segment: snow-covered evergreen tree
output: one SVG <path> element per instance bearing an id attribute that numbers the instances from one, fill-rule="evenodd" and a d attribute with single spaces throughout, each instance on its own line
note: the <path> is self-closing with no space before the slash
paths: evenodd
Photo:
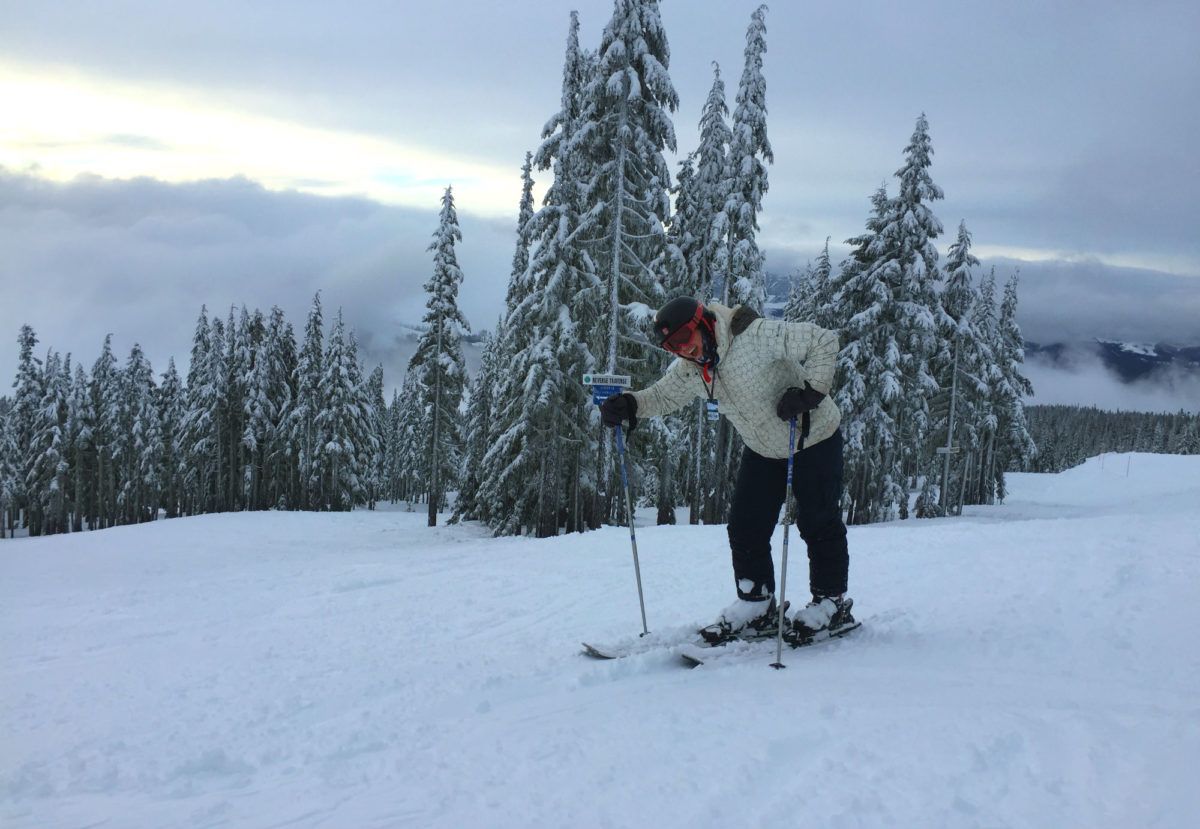
<path id="1" fill-rule="evenodd" d="M 93 440 L 96 451 L 96 469 L 97 515 L 100 528 L 111 527 L 117 523 L 117 496 L 119 477 L 118 460 L 121 435 L 121 374 L 111 347 L 111 335 L 107 335 L 104 341 L 101 354 L 92 367 L 90 395 L 94 414 Z"/>
<path id="2" fill-rule="evenodd" d="M 67 423 L 68 450 L 70 454 L 72 519 L 70 531 L 80 532 L 86 520 L 89 529 L 94 529 L 94 448 L 92 442 L 92 431 L 95 418 L 91 403 L 89 380 L 81 364 L 76 363 L 71 384 Z"/>
<path id="3" fill-rule="evenodd" d="M 401 455 L 403 448 L 401 441 L 401 413 L 402 405 L 399 393 L 399 388 L 394 388 L 391 402 L 388 407 L 387 432 L 388 436 L 385 455 L 385 481 L 386 497 L 393 503 L 401 498 L 401 482 L 404 472 L 401 462 Z"/>
<path id="4" fill-rule="evenodd" d="M 584 328 L 575 321 L 572 305 L 595 293 L 599 284 L 587 256 L 569 239 L 576 219 L 571 201 L 555 180 L 542 210 L 535 217 L 533 234 L 537 242 L 530 268 L 532 291 L 506 322 L 506 330 L 520 328 L 532 335 L 526 347 L 513 356 L 508 368 L 518 383 L 496 403 L 497 420 L 511 426 L 498 436 L 485 459 L 485 468 L 498 470 L 487 482 L 486 496 L 492 503 L 492 514 L 497 516 L 496 532 L 506 535 L 530 529 L 539 536 L 554 535 L 567 517 L 566 506 L 579 482 L 580 469 L 570 482 L 564 479 L 575 457 L 574 449 L 588 443 L 589 400 L 580 381 L 583 374 L 592 370 L 594 359 L 586 345 Z"/>
<path id="5" fill-rule="evenodd" d="M 896 418 L 901 440 L 896 458 L 897 472 L 905 484 L 914 477 L 923 454 L 929 425 L 928 402 L 939 388 L 931 366 L 938 349 L 938 330 L 944 323 L 938 293 L 938 252 L 932 241 L 942 233 L 942 225 L 933 213 L 929 203 L 944 196 L 929 175 L 933 152 L 926 117 L 921 114 L 905 152 L 905 163 L 896 173 L 899 183 L 897 198 L 892 203 L 888 221 L 880 234 L 883 255 L 875 264 L 884 280 L 893 286 L 897 307 L 897 330 L 901 351 L 902 393 L 898 401 Z M 906 497 L 900 503 L 900 517 L 907 517 L 908 506 Z"/>
<path id="6" fill-rule="evenodd" d="M 354 392 L 354 404 L 349 423 L 353 462 L 352 466 L 351 497 L 347 510 L 356 504 L 367 504 L 371 465 L 379 446 L 379 440 L 372 421 L 370 390 L 360 357 L 356 333 L 350 331 L 348 335 L 348 363 L 350 384 Z"/>
<path id="7" fill-rule="evenodd" d="M 703 240 L 702 235 L 697 235 L 699 221 L 693 152 L 680 162 L 675 186 L 671 189 L 674 195 L 674 210 L 667 229 L 667 259 L 663 285 L 666 295 L 672 297 L 684 294 L 695 295 L 691 287 L 695 281 L 695 273 Z"/>
<path id="8" fill-rule="evenodd" d="M 867 222 L 867 232 L 846 242 L 854 247 L 840 272 L 838 293 L 842 319 L 838 372 L 840 379 L 833 397 L 843 415 L 846 494 L 848 503 L 847 524 L 861 524 L 890 519 L 899 514 L 899 502 L 906 494 L 894 466 L 885 466 L 885 453 L 893 450 L 900 440 L 894 412 L 902 387 L 896 302 L 893 290 L 875 263 L 887 250 L 878 243 L 892 203 L 881 186 L 872 197 L 873 213 Z"/>
<path id="9" fill-rule="evenodd" d="M 851 487 L 852 521 L 873 521 L 908 514 L 908 486 L 924 456 L 929 425 L 929 400 L 939 389 L 931 364 L 938 349 L 938 331 L 944 320 L 937 291 L 938 253 L 932 242 L 943 229 L 928 203 L 943 196 L 928 174 L 932 153 L 927 120 L 921 115 L 905 152 L 905 163 L 897 172 L 899 191 L 895 200 L 877 193 L 876 218 L 865 237 L 852 241 L 867 245 L 864 253 L 852 255 L 850 270 L 841 279 L 842 304 L 851 316 L 842 328 L 844 389 L 838 399 L 858 422 L 847 429 L 847 454 L 867 465 L 852 472 L 858 478 Z"/>
<path id="10" fill-rule="evenodd" d="M 667 265 L 664 222 L 670 217 L 670 172 L 662 151 L 677 149 L 670 113 L 678 108 L 678 98 L 669 74 L 670 50 L 656 0 L 615 0 L 612 17 L 604 28 L 595 66 L 585 90 L 579 144 L 589 162 L 584 190 L 588 197 L 585 231 L 598 276 L 604 281 L 604 297 L 598 314 L 588 322 L 587 340 L 600 370 L 631 375 L 634 387 L 648 386 L 660 373 L 663 358 L 645 349 L 646 327 L 653 309 L 666 299 L 662 284 Z M 595 456 L 595 478 L 601 482 L 591 511 L 600 521 L 612 516 L 616 503 L 615 467 L 606 458 L 612 441 L 596 420 L 595 436 L 599 449 Z M 657 459 L 642 452 L 632 455 L 653 468 Z M 633 465 L 634 488 L 643 474 L 642 464 Z"/>
<path id="11" fill-rule="evenodd" d="M 258 341 L 251 356 L 252 366 L 249 377 L 244 387 L 243 408 L 243 427 L 240 441 L 244 459 L 242 479 L 244 505 L 246 509 L 258 509 L 262 507 L 263 480 L 267 454 L 274 440 L 274 429 L 278 419 L 277 401 L 272 397 L 272 352 L 276 346 L 267 335 Z"/>
<path id="12" fill-rule="evenodd" d="M 821 254 L 818 255 L 813 272 L 812 287 L 814 294 L 812 301 L 813 316 L 807 320 L 830 330 L 837 330 L 840 319 L 836 289 L 837 285 L 832 273 L 832 266 L 829 249 L 829 237 L 827 237 Z"/>
<path id="13" fill-rule="evenodd" d="M 782 318 L 789 322 L 812 322 L 815 314 L 815 271 L 810 261 L 802 269 L 798 268 L 789 280 L 789 294 L 782 313 Z"/>
<path id="14" fill-rule="evenodd" d="M 517 240 L 514 251 L 506 300 L 506 309 L 520 302 L 529 289 L 526 282 L 526 274 L 529 262 L 529 250 L 531 242 L 529 235 L 529 225 L 535 211 L 533 192 L 534 181 L 532 177 L 533 161 L 533 151 L 527 151 L 521 170 L 522 189 L 518 209 L 517 232 Z"/>
<path id="15" fill-rule="evenodd" d="M 368 440 L 364 447 L 366 466 L 364 474 L 365 503 L 369 509 L 375 509 L 376 504 L 385 497 L 386 475 L 386 460 L 389 436 L 388 429 L 388 410 L 384 395 L 384 374 L 382 366 L 377 366 L 372 372 L 364 389 L 364 402 L 367 408 L 365 422 Z"/>
<path id="16" fill-rule="evenodd" d="M 950 246 L 945 264 L 946 282 L 941 295 L 942 312 L 938 335 L 938 348 L 932 360 L 932 366 L 940 391 L 931 399 L 929 440 L 923 472 L 924 479 L 917 514 L 922 517 L 935 517 L 957 509 L 957 494 L 961 492 L 964 460 L 979 450 L 979 423 L 984 419 L 988 396 L 988 368 L 993 360 L 988 342 L 973 328 L 971 313 L 978 299 L 971 270 L 980 262 L 970 251 L 971 237 L 964 220 L 959 227 L 956 241 Z M 957 453 L 938 457 L 934 448 L 947 446 L 948 441 Z"/>
<path id="17" fill-rule="evenodd" d="M 429 455 L 427 449 L 429 442 L 427 431 L 430 424 L 428 415 L 423 404 L 423 395 L 420 383 L 420 367 L 410 363 L 400 391 L 399 402 L 397 453 L 399 473 L 397 484 L 397 497 L 411 503 L 421 500 L 427 493 Z"/>
<path id="18" fill-rule="evenodd" d="M 716 244 L 712 268 L 714 277 L 721 285 L 720 299 L 727 305 L 746 305 L 762 314 L 766 300 L 764 258 L 757 244 L 758 217 L 769 184 L 765 164 L 774 160 L 766 129 L 766 85 L 762 69 L 766 47 L 765 6 L 760 6 L 752 15 L 746 36 L 743 71 L 735 101 L 722 189 L 726 197 L 721 216 L 715 220 L 711 232 Z M 726 521 L 727 497 L 732 488 L 741 454 L 741 441 L 722 417 L 717 425 L 705 517 L 708 522 Z M 710 101 L 716 96 L 718 87 L 715 82 Z"/>
<path id="19" fill-rule="evenodd" d="M 522 194 L 519 202 L 515 248 L 507 289 L 504 315 L 488 349 L 496 352 L 493 357 L 485 351 L 484 359 L 493 359 L 497 365 L 509 366 L 516 355 L 526 348 L 535 333 L 525 328 L 514 330 L 511 335 L 503 331 L 503 320 L 518 313 L 518 309 L 526 305 L 532 291 L 529 272 L 530 234 L 534 211 L 532 167 L 534 163 L 533 152 L 528 152 L 522 170 Z M 469 476 L 460 483 L 460 493 L 451 522 L 475 518 L 486 520 L 487 491 L 496 473 L 507 464 L 504 460 L 493 457 L 489 467 L 471 466 L 484 463 L 484 454 L 472 453 L 468 447 L 461 473 Z M 487 390 L 489 417 L 485 420 L 469 415 L 464 424 L 464 446 L 475 446 L 485 453 L 496 439 L 514 424 L 501 421 L 499 411 L 491 412 L 491 400 L 500 401 L 517 393 L 519 378 L 510 370 L 491 378 L 497 387 Z M 577 94 L 564 104 L 563 109 L 545 125 L 543 132 L 558 141 L 563 140 L 561 125 L 579 105 Z M 581 58 L 578 46 L 578 17 L 573 11 L 568 53 L 570 72 L 580 72 Z M 398 417 L 400 431 L 411 434 L 417 427 L 411 420 L 412 406 L 406 400 Z M 476 396 L 477 381 L 469 396 L 473 404 L 484 405 Z M 403 467 L 412 470 L 418 461 L 411 459 Z M 403 485 L 408 500 L 413 497 Z M 427 459 L 419 462 L 426 466 Z"/>
<path id="20" fill-rule="evenodd" d="M 230 486 L 230 454 L 229 450 L 233 423 L 228 413 L 230 402 L 230 379 L 227 366 L 233 349 L 228 331 L 236 326 L 231 310 L 229 327 L 215 314 L 210 320 L 207 382 L 211 393 L 210 400 L 214 407 L 212 413 L 212 478 L 213 482 L 212 501 L 209 511 L 225 511 L 232 508 L 229 500 Z"/>
<path id="21" fill-rule="evenodd" d="M 264 459 L 266 466 L 262 507 L 298 509 L 300 503 L 296 467 L 299 451 L 291 428 L 296 399 L 297 351 L 294 330 L 284 317 L 283 311 L 276 306 L 272 308 L 266 331 L 266 354 L 269 360 L 268 396 L 272 404 L 273 418 L 269 426 L 270 439 Z"/>
<path id="22" fill-rule="evenodd" d="M 463 520 L 479 520 L 489 522 L 490 512 L 487 508 L 487 499 L 482 497 L 486 482 L 484 471 L 484 459 L 490 444 L 490 425 L 494 419 L 495 395 L 503 371 L 498 359 L 499 355 L 495 334 L 485 333 L 481 346 L 481 366 L 469 383 L 468 402 L 464 421 L 465 447 L 462 468 L 459 475 L 460 489 L 450 523 L 457 523 Z"/>
<path id="23" fill-rule="evenodd" d="M 18 336 L 19 354 L 11 411 L 12 431 L 18 454 L 15 464 L 13 507 L 18 513 L 24 512 L 23 523 L 33 531 L 29 518 L 32 495 L 25 487 L 36 459 L 31 449 L 39 426 L 42 401 L 45 391 L 42 361 L 33 354 L 38 341 L 34 330 L 28 325 L 22 325 Z"/>
<path id="24" fill-rule="evenodd" d="M 837 308 L 836 283 L 833 277 L 829 248 L 829 239 L 827 236 L 824 247 L 815 264 L 810 263 L 793 277 L 789 296 L 782 315 L 785 320 L 814 323 L 824 328 L 837 330 L 839 319 Z"/>
<path id="25" fill-rule="evenodd" d="M 694 263 L 695 281 L 699 286 L 701 299 L 724 298 L 728 275 L 727 237 L 729 224 L 725 208 L 731 194 L 732 179 L 727 173 L 732 135 L 728 122 L 729 115 L 724 84 L 718 63 L 713 62 L 714 79 L 705 103 L 699 125 L 699 145 L 696 151 L 695 196 L 696 212 L 694 233 L 700 236 L 698 254 Z"/>
<path id="26" fill-rule="evenodd" d="M 981 380 L 987 391 L 987 400 L 980 407 L 975 419 L 975 450 L 967 455 L 963 472 L 966 483 L 958 494 L 960 504 L 989 504 L 994 498 L 994 491 L 985 480 L 985 471 L 990 465 L 989 456 L 994 450 L 997 431 L 999 427 L 998 409 L 995 403 L 998 388 L 1004 380 L 997 359 L 998 333 L 998 318 L 995 297 L 995 272 L 993 267 L 981 281 L 975 305 L 971 310 L 970 325 L 988 349 L 988 358 L 981 368 Z"/>
<path id="27" fill-rule="evenodd" d="M 202 307 L 195 329 L 187 377 L 180 457 L 183 466 L 184 512 L 195 515 L 212 509 L 210 494 L 214 486 L 215 469 L 212 461 L 215 450 L 216 402 L 209 372 L 209 355 L 211 350 L 210 329 L 206 307 Z"/>
<path id="28" fill-rule="evenodd" d="M 66 425 L 69 394 L 69 378 L 64 370 L 63 361 L 58 353 L 50 349 L 46 357 L 41 385 L 42 393 L 34 423 L 33 438 L 27 450 L 30 461 L 24 482 L 24 487 L 28 500 L 28 524 L 30 535 L 39 535 L 67 531 L 67 502 L 69 471 Z"/>
<path id="29" fill-rule="evenodd" d="M 726 253 L 728 260 L 723 270 L 727 272 L 725 300 L 728 305 L 747 305 L 762 314 L 766 297 L 763 255 L 757 243 L 758 215 L 762 208 L 762 199 L 768 189 L 768 177 L 765 163 L 773 161 L 773 154 L 767 135 L 766 83 L 762 72 L 766 41 L 765 15 L 768 8 L 764 4 L 754 12 L 747 30 L 743 72 L 739 85 L 732 120 L 728 170 L 729 185 L 725 211 L 727 218 Z"/>
<path id="30" fill-rule="evenodd" d="M 997 440 L 994 455 L 989 458 L 985 473 L 990 487 L 1002 502 L 1006 494 L 1004 470 L 1015 468 L 1026 468 L 1038 450 L 1029 432 L 1024 409 L 1024 399 L 1033 395 L 1033 386 L 1023 374 L 1024 350 L 1025 345 L 1016 317 L 1019 277 L 1015 272 L 1006 283 L 996 332 L 995 349 L 1000 382 L 996 385 L 994 403 L 997 413 Z"/>
<path id="31" fill-rule="evenodd" d="M 606 281 L 604 311 L 599 320 L 599 335 L 588 340 L 597 344 L 599 365 L 609 372 L 632 374 L 635 386 L 649 384 L 659 367 L 645 358 L 643 325 L 648 311 L 662 303 L 660 260 L 664 250 L 664 221 L 670 214 L 669 188 L 670 174 L 662 151 L 677 148 L 670 115 L 678 106 L 678 97 L 669 75 L 670 50 L 656 0 L 615 0 L 613 14 L 602 34 L 596 71 L 587 85 L 581 128 L 593 164 L 586 187 L 599 234 L 592 247 L 599 274 Z"/>
<path id="32" fill-rule="evenodd" d="M 304 340 L 299 353 L 295 371 L 296 399 L 290 414 L 288 426 L 291 436 L 291 443 L 296 449 L 299 487 L 298 498 L 302 509 L 320 509 L 325 497 L 321 489 L 322 471 L 320 464 L 320 447 L 324 442 L 317 423 L 325 404 L 322 382 L 324 375 L 323 315 L 319 291 L 314 297 L 306 322 Z"/>
<path id="33" fill-rule="evenodd" d="M 255 339 L 248 310 L 243 305 L 235 318 L 235 309 L 231 306 L 225 330 L 224 364 L 225 376 L 224 380 L 223 433 L 225 439 L 222 449 L 225 460 L 223 472 L 225 487 L 223 491 L 224 509 L 236 510 L 245 508 L 245 480 L 246 466 L 242 439 L 246 422 L 245 403 L 248 382 L 251 376 Z"/>
<path id="34" fill-rule="evenodd" d="M 17 482 L 19 454 L 17 448 L 12 404 L 8 397 L 0 396 L 0 538 L 11 537 L 15 523 L 15 500 L 18 489 Z"/>
<path id="35" fill-rule="evenodd" d="M 603 284 L 589 253 L 578 240 L 579 234 L 597 231 L 580 213 L 581 170 L 574 153 L 582 123 L 582 77 L 577 15 L 571 15 L 559 110 L 548 122 L 535 159 L 540 169 L 553 168 L 554 178 L 541 208 L 527 225 L 534 252 L 527 272 L 527 293 L 507 313 L 502 327 L 507 348 L 506 368 L 492 405 L 492 416 L 498 427 L 483 458 L 483 508 L 498 534 L 531 531 L 541 536 L 556 534 L 561 526 L 571 527 L 575 514 L 567 504 L 592 500 L 594 489 L 582 458 L 590 458 L 592 422 L 586 392 L 580 383 L 582 374 L 591 371 L 596 361 L 587 345 L 590 323 L 600 315 L 598 304 Z"/>
<path id="36" fill-rule="evenodd" d="M 658 460 L 654 473 L 657 485 L 655 489 L 660 523 L 674 523 L 675 507 L 680 500 L 690 504 L 690 522 L 699 523 L 705 483 L 704 471 L 710 466 L 707 456 L 711 451 L 711 432 L 703 401 L 698 401 L 687 410 L 648 423 L 655 445 L 653 454 Z M 670 264 L 664 286 L 669 297 L 692 296 L 704 301 L 708 283 L 703 271 L 706 242 L 711 230 L 712 212 L 694 171 L 695 151 L 681 163 L 675 191 L 675 210 L 668 234 Z"/>
<path id="37" fill-rule="evenodd" d="M 157 403 L 163 448 L 158 476 L 161 486 L 161 504 L 168 519 L 179 516 L 185 508 L 184 476 L 185 468 L 184 441 L 184 424 L 186 420 L 186 399 L 185 392 L 174 361 L 172 357 L 158 387 Z"/>
<path id="38" fill-rule="evenodd" d="M 353 440 L 354 422 L 356 418 L 357 390 L 353 385 L 350 351 L 340 308 L 329 336 L 327 348 L 322 361 L 324 372 L 321 383 L 324 403 L 316 418 L 314 431 L 321 436 L 322 442 L 317 450 L 324 481 L 321 489 L 327 501 L 318 508 L 340 511 L 350 509 L 354 498 L 356 463 Z"/>
<path id="39" fill-rule="evenodd" d="M 122 510 L 122 520 L 126 523 L 139 523 L 154 519 L 157 515 L 161 486 L 159 475 L 163 451 L 161 430 L 156 401 L 157 393 L 151 365 L 139 344 L 135 342 L 122 375 L 122 395 L 121 420 L 125 431 L 120 442 L 124 474 L 123 485 L 117 498 Z"/>
<path id="40" fill-rule="evenodd" d="M 428 250 L 434 253 L 434 270 L 425 287 L 428 298 L 423 323 L 425 327 L 408 370 L 419 372 L 417 386 L 421 404 L 429 420 L 426 450 L 429 458 L 428 493 L 428 518 L 430 527 L 436 525 L 437 515 L 446 493 L 456 486 L 463 448 L 459 408 L 465 391 L 466 375 L 461 345 L 461 334 L 471 331 L 458 306 L 458 292 L 464 276 L 457 262 L 455 245 L 462 240 L 451 187 L 443 195 L 438 227 Z"/>

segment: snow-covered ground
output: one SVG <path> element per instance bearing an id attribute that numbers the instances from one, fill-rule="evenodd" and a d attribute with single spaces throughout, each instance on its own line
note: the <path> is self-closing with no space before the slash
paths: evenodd
<path id="1" fill-rule="evenodd" d="M 577 655 L 581 639 L 616 640 L 641 630 L 626 529 L 549 540 L 491 539 L 479 526 L 425 528 L 423 513 L 232 514 L 0 544 L 0 826 L 17 827 L 811 827 L 1195 827 L 1200 810 L 1200 458 L 1135 455 L 1097 459 L 1060 475 L 1013 475 L 1009 503 L 950 520 L 914 521 L 851 529 L 851 591 L 865 627 L 850 639 L 785 655 L 788 670 L 772 671 L 770 650 L 688 671 L 662 653 L 603 663 Z M 731 597 L 724 527 L 645 527 L 638 534 L 650 627 L 657 632 L 709 620 Z M 801 598 L 805 572 L 802 544 L 792 545 L 792 598 Z"/>

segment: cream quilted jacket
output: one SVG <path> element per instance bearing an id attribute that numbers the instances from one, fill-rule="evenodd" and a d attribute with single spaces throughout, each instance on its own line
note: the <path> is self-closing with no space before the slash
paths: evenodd
<path id="1" fill-rule="evenodd" d="M 735 337 L 731 324 L 736 310 L 714 303 L 705 307 L 714 313 L 718 357 L 714 393 L 721 411 L 751 450 L 767 458 L 787 458 L 789 424 L 776 416 L 776 405 L 788 387 L 803 387 L 805 382 L 828 396 L 831 390 L 838 351 L 837 334 L 809 323 L 790 323 L 779 320 L 756 319 Z M 659 381 L 645 389 L 632 392 L 637 401 L 637 417 L 655 417 L 674 412 L 698 397 L 708 397 L 699 366 L 689 361 L 676 358 Z M 829 395 L 811 414 L 808 440 L 802 441 L 798 429 L 797 450 L 817 443 L 831 436 L 840 425 L 841 414 Z"/>

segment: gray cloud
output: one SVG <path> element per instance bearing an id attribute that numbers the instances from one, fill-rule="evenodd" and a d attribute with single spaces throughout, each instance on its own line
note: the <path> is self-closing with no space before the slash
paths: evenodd
<path id="1" fill-rule="evenodd" d="M 1106 266 L 1096 262 L 1019 262 L 998 259 L 985 261 L 984 265 L 995 264 L 999 282 L 1018 267 L 1021 275 L 1018 318 L 1027 339 L 1042 343 L 1079 341 L 1100 338 L 1134 342 L 1186 345 L 1200 344 L 1200 277 L 1189 277 L 1141 269 Z"/>
<path id="2" fill-rule="evenodd" d="M 266 309 L 278 303 L 299 331 L 313 293 L 321 289 L 328 316 L 342 306 L 370 364 L 383 363 L 389 386 L 398 384 L 414 344 L 404 324 L 418 322 L 425 303 L 422 286 L 429 273 L 427 245 L 436 222 L 436 212 L 392 208 L 367 200 L 269 191 L 245 178 L 174 184 L 149 179 L 114 181 L 89 176 L 61 185 L 23 174 L 0 173 L 0 202 L 7 206 L 0 228 L 0 277 L 7 300 L 0 308 L 0 379 L 15 374 L 17 329 L 25 321 L 33 325 L 45 346 L 72 352 L 90 366 L 106 333 L 112 332 L 120 355 L 140 341 L 159 372 L 170 355 L 185 370 L 195 318 L 202 303 L 223 316 L 233 304 Z M 1200 343 L 1200 279 L 1085 262 L 995 262 L 1001 282 L 1018 266 L 1022 272 L 1020 319 L 1026 337 L 1041 342 L 1077 341 L 1099 337 L 1150 342 Z M 1096 362 L 1083 358 L 1071 372 L 1030 364 L 1039 402 L 1091 403 L 1126 408 L 1178 409 L 1195 396 L 1194 380 L 1182 377 L 1177 385 L 1126 387 Z M 461 304 L 476 329 L 492 327 L 502 305 L 513 238 L 511 221 L 481 220 L 460 211 L 465 237 L 459 256 L 466 275 Z M 768 249 L 771 269 L 785 270 L 815 255 L 816 249 Z"/>
<path id="3" fill-rule="evenodd" d="M 321 290 L 328 315 L 342 306 L 370 364 L 384 364 L 389 386 L 398 384 L 413 346 L 405 323 L 418 323 L 424 307 L 423 285 L 431 268 L 426 248 L 436 223 L 436 205 L 427 212 L 387 207 L 366 199 L 332 198 L 267 190 L 246 178 L 174 184 L 148 179 L 117 181 L 88 176 L 63 185 L 0 170 L 0 204 L 7 205 L 0 226 L 0 276 L 6 300 L 0 307 L 0 377 L 6 386 L 16 369 L 16 332 L 23 322 L 33 325 L 43 343 L 91 363 L 109 331 L 121 355 L 138 340 L 160 372 L 171 355 L 185 368 L 195 320 L 202 303 L 223 316 L 232 304 L 265 310 L 278 303 L 299 331 L 314 292 Z M 1022 270 L 1020 320 L 1026 337 L 1039 342 L 1069 342 L 1100 337 L 1141 342 L 1200 343 L 1200 279 L 1085 262 L 1022 262 L 994 260 L 1001 283 L 1017 266 Z M 460 303 L 476 330 L 493 327 L 502 306 L 514 236 L 510 220 L 478 218 L 459 210 L 465 239 L 459 251 L 466 278 Z M 1070 402 L 1147 399 L 1149 392 L 1131 393 L 1098 366 L 1078 368 L 1076 379 L 1041 384 L 1044 388 L 1079 392 Z M 782 272 L 817 254 L 815 249 L 768 249 L 770 268 Z M 1167 400 L 1179 400 L 1188 388 L 1160 390 Z M 1088 401 L 1088 389 L 1100 395 Z"/>
<path id="4" fill-rule="evenodd" d="M 1035 389 L 1030 403 L 1094 406 L 1111 410 L 1164 412 L 1200 411 L 1200 375 L 1179 369 L 1158 377 L 1127 384 L 1104 366 L 1095 353 L 1085 349 L 1069 350 L 1065 366 L 1052 364 L 1036 357 L 1025 364 L 1025 373 Z"/>
<path id="5" fill-rule="evenodd" d="M 776 154 L 766 208 L 780 234 L 776 247 L 845 238 L 860 229 L 870 193 L 900 165 L 900 154 L 918 112 L 929 113 L 936 152 L 934 176 L 948 194 L 942 214 L 950 225 L 965 216 L 981 244 L 1122 257 L 1151 256 L 1200 263 L 1200 209 L 1194 196 L 1200 175 L 1192 145 L 1200 129 L 1200 108 L 1185 104 L 1200 97 L 1200 5 L 1184 2 L 965 3 L 937 0 L 900 4 L 876 0 L 852 4 L 775 4 L 770 11 L 766 63 L 770 131 Z M 569 9 L 581 11 L 584 44 L 594 45 L 611 11 L 611 1 L 424 4 L 367 3 L 343 9 L 326 3 L 240 2 L 217 0 L 202 5 L 138 0 L 100 4 L 77 1 L 0 7 L 9 59 L 72 66 L 92 76 L 197 88 L 247 111 L 435 146 L 458 155 L 516 166 L 558 103 L 560 64 Z M 675 119 L 682 151 L 696 144 L 695 129 L 715 58 L 723 65 L 731 103 L 740 71 L 744 26 L 759 0 L 679 0 L 662 4 L 682 106 Z"/>
<path id="6" fill-rule="evenodd" d="M 265 311 L 277 303 L 300 332 L 313 294 L 320 289 L 328 320 L 340 305 L 350 326 L 357 330 L 368 365 L 383 363 L 389 385 L 398 385 L 412 348 L 400 323 L 419 322 L 425 302 L 423 286 L 432 266 L 426 248 L 437 223 L 437 204 L 427 212 L 388 207 L 364 199 L 326 198 L 290 192 L 273 192 L 245 179 L 169 184 L 149 179 L 114 181 L 90 177 L 63 184 L 0 171 L 0 203 L 6 206 L 0 226 L 0 282 L 5 300 L 0 306 L 0 375 L 6 387 L 16 368 L 16 335 L 21 323 L 31 323 L 45 347 L 72 353 L 90 367 L 107 333 L 112 332 L 119 355 L 139 341 L 159 373 L 173 355 L 181 371 L 186 367 L 194 324 L 202 304 L 223 317 L 234 304 Z M 477 327 L 492 327 L 504 294 L 508 270 L 498 264 L 510 260 L 513 229 L 464 214 L 460 262 L 467 276 L 460 305 Z"/>
<path id="7" fill-rule="evenodd" d="M 1094 259 L 1029 261 L 986 256 L 976 271 L 979 276 L 994 267 L 997 281 L 997 303 L 1001 299 L 1004 282 L 1015 273 L 1020 274 L 1018 320 L 1026 339 L 1040 343 L 1068 343 L 1102 339 L 1183 346 L 1200 345 L 1200 276 L 1186 276 L 1158 271 L 1107 265 Z M 815 259 L 820 249 L 815 246 L 768 249 L 768 267 L 775 273 L 789 273 Z M 836 266 L 850 251 L 844 246 L 831 242 L 831 255 Z M 951 239 L 941 238 L 938 246 L 944 258 Z"/>

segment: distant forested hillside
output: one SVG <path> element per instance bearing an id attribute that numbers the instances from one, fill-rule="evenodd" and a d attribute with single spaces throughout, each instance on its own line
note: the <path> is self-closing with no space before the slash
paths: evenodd
<path id="1" fill-rule="evenodd" d="M 1039 450 L 1024 471 L 1057 472 L 1076 466 L 1088 458 L 1110 452 L 1143 452 L 1173 454 L 1200 454 L 1200 415 L 1183 412 L 1172 414 L 1104 411 L 1093 407 L 1052 405 L 1026 407 L 1026 415 L 1029 431 Z"/>

